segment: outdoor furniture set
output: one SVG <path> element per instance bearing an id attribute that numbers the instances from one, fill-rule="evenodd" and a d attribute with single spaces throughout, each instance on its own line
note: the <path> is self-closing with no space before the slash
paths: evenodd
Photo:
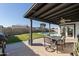
<path id="1" fill-rule="evenodd" d="M 62 49 L 63 50 L 64 45 L 65 47 L 65 37 L 63 36 L 48 36 L 44 37 L 44 45 L 46 50 L 50 52 L 54 52 L 56 49 L 58 53 L 58 47 L 60 46 Z"/>

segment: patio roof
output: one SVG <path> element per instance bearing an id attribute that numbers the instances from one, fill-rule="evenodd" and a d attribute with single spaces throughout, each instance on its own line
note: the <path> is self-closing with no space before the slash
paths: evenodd
<path id="1" fill-rule="evenodd" d="M 27 18 L 39 21 L 47 22 L 50 23 L 59 24 L 59 22 L 61 18 L 62 17 L 67 20 L 69 19 L 72 21 L 66 21 L 69 22 L 75 22 L 79 21 L 79 4 L 77 3 L 34 3 L 30 9 L 25 13 L 24 17 Z"/>

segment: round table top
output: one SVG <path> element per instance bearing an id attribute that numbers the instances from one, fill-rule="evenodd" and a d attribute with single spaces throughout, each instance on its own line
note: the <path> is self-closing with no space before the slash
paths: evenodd
<path id="1" fill-rule="evenodd" d="M 56 40 L 61 40 L 61 36 L 46 36 L 52 39 L 58 41 Z"/>

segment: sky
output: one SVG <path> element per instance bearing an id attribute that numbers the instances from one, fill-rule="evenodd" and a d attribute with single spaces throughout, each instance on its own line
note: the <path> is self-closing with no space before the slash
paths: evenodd
<path id="1" fill-rule="evenodd" d="M 32 5 L 31 3 L 0 3 L 0 25 L 4 25 L 2 26 L 6 27 L 14 25 L 26 25 L 30 26 L 30 22 L 29 19 L 24 18 L 24 15 L 29 9 Z M 39 27 L 41 22 L 35 21 L 33 21 L 33 27 Z M 46 23 L 46 24 L 47 29 L 49 25 Z M 53 27 L 57 27 L 58 26 L 50 25 Z"/>

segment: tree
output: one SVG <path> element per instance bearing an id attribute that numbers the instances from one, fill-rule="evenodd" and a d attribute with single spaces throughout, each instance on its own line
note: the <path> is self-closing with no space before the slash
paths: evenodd
<path id="1" fill-rule="evenodd" d="M 46 25 L 47 24 L 42 23 L 41 22 L 40 27 L 42 31 L 43 33 Z"/>
<path id="2" fill-rule="evenodd" d="M 60 22 L 60 26 L 61 32 L 62 30 L 61 35 L 64 36 L 65 36 L 65 21 L 62 17 L 61 19 Z M 61 29 L 61 25 L 63 28 Z"/>

